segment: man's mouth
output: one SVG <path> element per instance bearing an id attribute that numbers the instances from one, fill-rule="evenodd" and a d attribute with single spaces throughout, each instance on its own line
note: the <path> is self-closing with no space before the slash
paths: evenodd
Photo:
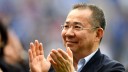
<path id="1" fill-rule="evenodd" d="M 67 44 L 74 44 L 79 42 L 73 41 L 66 41 Z"/>

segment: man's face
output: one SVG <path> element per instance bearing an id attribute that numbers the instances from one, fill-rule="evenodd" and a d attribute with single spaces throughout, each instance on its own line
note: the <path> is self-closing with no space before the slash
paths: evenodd
<path id="1" fill-rule="evenodd" d="M 82 51 L 85 52 L 83 51 L 88 50 L 92 48 L 94 44 L 96 34 L 95 31 L 94 31 L 91 29 L 92 27 L 90 23 L 91 20 L 90 19 L 92 12 L 91 10 L 87 9 L 81 10 L 75 9 L 71 11 L 68 15 L 66 20 L 64 24 L 64 28 L 66 29 L 63 29 L 61 34 L 62 36 L 63 42 L 65 47 L 70 47 L 70 49 L 71 49 L 73 53 L 82 52 Z M 79 26 L 83 28 L 89 28 L 89 29 L 77 30 L 77 28 L 79 29 Z"/>

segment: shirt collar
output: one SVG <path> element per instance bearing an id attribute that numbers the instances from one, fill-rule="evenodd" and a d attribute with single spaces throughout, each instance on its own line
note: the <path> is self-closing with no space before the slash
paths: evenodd
<path id="1" fill-rule="evenodd" d="M 98 49 L 89 55 L 79 60 L 78 65 L 78 72 L 83 68 L 81 67 L 84 67 L 87 63 L 95 54 L 98 50 Z"/>
<path id="2" fill-rule="evenodd" d="M 84 58 L 85 62 L 84 65 L 86 65 L 89 60 L 93 57 L 98 50 L 98 49 L 89 55 L 85 57 Z"/>

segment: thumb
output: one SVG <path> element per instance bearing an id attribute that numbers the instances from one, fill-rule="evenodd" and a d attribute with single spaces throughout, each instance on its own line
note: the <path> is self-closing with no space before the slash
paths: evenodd
<path id="1" fill-rule="evenodd" d="M 68 46 L 67 48 L 67 52 L 70 57 L 73 58 L 73 55 L 71 50 Z"/>
<path id="2" fill-rule="evenodd" d="M 51 55 L 50 57 L 50 53 L 47 57 L 47 61 L 51 62 L 49 61 L 52 60 Z"/>

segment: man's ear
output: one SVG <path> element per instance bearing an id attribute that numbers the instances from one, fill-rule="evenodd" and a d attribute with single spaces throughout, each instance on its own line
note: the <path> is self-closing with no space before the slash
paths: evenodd
<path id="1" fill-rule="evenodd" d="M 96 37 L 95 41 L 100 41 L 103 36 L 104 32 L 104 30 L 102 28 L 98 28 L 96 31 Z"/>

